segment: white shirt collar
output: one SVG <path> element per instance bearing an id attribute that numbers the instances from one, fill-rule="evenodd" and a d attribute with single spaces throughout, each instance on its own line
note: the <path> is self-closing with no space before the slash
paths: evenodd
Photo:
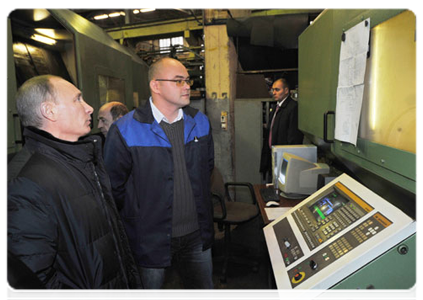
<path id="1" fill-rule="evenodd" d="M 165 121 L 166 123 L 171 124 L 169 121 L 160 111 L 154 104 L 151 97 L 149 99 L 152 110 L 153 115 L 156 121 L 160 124 L 161 121 Z M 172 123 L 174 123 L 182 119 L 183 119 L 183 111 L 181 107 L 178 111 L 178 115 Z"/>
<path id="2" fill-rule="evenodd" d="M 280 108 L 281 106 L 286 99 L 287 99 L 289 95 L 287 95 L 284 99 L 277 103 L 279 104 L 277 104 Z"/>

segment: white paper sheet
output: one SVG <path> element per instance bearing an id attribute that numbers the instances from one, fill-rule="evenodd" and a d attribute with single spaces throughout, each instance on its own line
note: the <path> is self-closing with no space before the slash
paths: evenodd
<path id="1" fill-rule="evenodd" d="M 284 214 L 292 208 L 293 207 L 267 207 L 266 206 L 265 211 L 270 222 L 278 218 Z"/>
<path id="2" fill-rule="evenodd" d="M 364 80 L 370 32 L 370 18 L 358 24 L 345 32 L 345 41 L 341 42 L 341 46 L 339 71 L 336 106 L 335 123 L 335 139 L 356 145 L 358 133 L 358 129 L 361 111 L 364 87 Z"/>

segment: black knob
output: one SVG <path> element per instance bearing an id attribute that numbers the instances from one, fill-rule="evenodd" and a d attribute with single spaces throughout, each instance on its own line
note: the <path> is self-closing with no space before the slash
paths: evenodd
<path id="1" fill-rule="evenodd" d="M 402 255 L 404 255 L 408 253 L 408 249 L 407 245 L 400 245 L 398 248 L 398 252 Z"/>
<path id="2" fill-rule="evenodd" d="M 317 264 L 314 260 L 311 260 L 309 264 L 311 269 L 314 270 L 316 270 L 318 265 Z"/>

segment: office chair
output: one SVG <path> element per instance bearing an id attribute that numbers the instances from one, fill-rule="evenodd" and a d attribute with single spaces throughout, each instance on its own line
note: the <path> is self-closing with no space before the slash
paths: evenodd
<path id="1" fill-rule="evenodd" d="M 214 211 L 214 222 L 217 223 L 219 230 L 224 232 L 224 249 L 222 275 L 220 279 L 221 283 L 226 283 L 227 279 L 227 269 L 229 260 L 253 266 L 253 270 L 257 270 L 258 262 L 253 261 L 231 256 L 231 225 L 240 225 L 251 221 L 258 216 L 259 211 L 252 184 L 247 182 L 230 182 L 224 183 L 222 176 L 219 170 L 215 167 L 212 173 L 211 180 L 211 188 Z M 229 187 L 247 187 L 253 203 L 247 203 L 233 200 L 229 192 Z"/>

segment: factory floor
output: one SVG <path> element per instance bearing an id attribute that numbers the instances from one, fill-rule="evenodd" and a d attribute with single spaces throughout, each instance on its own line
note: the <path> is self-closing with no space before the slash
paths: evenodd
<path id="1" fill-rule="evenodd" d="M 244 258 L 248 261 L 253 262 L 257 262 L 257 267 L 252 266 L 235 262 L 229 263 L 228 267 L 226 284 L 220 281 L 221 277 L 223 264 L 222 257 L 224 250 L 224 234 L 215 225 L 215 242 L 212 249 L 213 257 L 213 275 L 214 289 L 240 290 L 249 289 L 268 289 L 275 288 L 272 276 L 269 276 L 270 263 L 263 233 L 263 223 L 260 215 L 249 223 L 237 226 L 233 226 L 231 231 L 232 241 L 231 254 L 236 257 Z M 178 276 L 177 270 L 170 268 L 167 274 L 164 289 L 183 289 Z"/>

